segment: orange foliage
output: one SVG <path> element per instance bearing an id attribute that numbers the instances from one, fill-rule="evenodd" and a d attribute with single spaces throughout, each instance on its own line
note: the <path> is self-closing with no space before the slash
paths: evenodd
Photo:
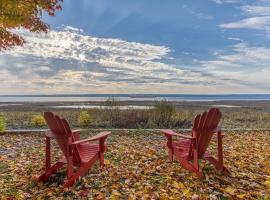
<path id="1" fill-rule="evenodd" d="M 19 35 L 10 31 L 13 29 L 20 28 L 24 28 L 32 32 L 48 32 L 49 25 L 45 23 L 41 20 L 42 13 L 45 12 L 50 16 L 54 16 L 56 11 L 61 9 L 61 4 L 64 0 L 1 0 L 0 7 L 0 50 L 4 50 L 17 45 L 21 45 L 25 42 L 23 38 Z"/>

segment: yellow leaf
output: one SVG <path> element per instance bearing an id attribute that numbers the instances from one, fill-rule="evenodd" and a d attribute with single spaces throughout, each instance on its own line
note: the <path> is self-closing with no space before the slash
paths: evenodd
<path id="1" fill-rule="evenodd" d="M 186 197 L 190 197 L 190 191 L 187 189 L 186 189 L 183 191 L 183 195 Z"/>
<path id="2" fill-rule="evenodd" d="M 174 187 L 176 188 L 180 188 L 181 189 L 185 188 L 184 184 L 182 182 L 178 182 L 174 181 L 173 184 Z"/>
<path id="3" fill-rule="evenodd" d="M 225 190 L 225 192 L 231 195 L 234 195 L 235 191 L 235 189 L 231 187 L 227 187 Z"/>
<path id="4" fill-rule="evenodd" d="M 96 197 L 94 198 L 99 199 L 105 199 L 106 196 L 107 195 L 97 190 L 93 189 L 92 191 L 94 195 L 95 193 Z"/>
<path id="5" fill-rule="evenodd" d="M 16 194 L 16 199 L 21 200 L 25 199 L 24 194 L 22 190 L 19 190 L 17 196 Z"/>
<path id="6" fill-rule="evenodd" d="M 168 195 L 166 193 L 162 193 L 160 196 L 160 200 L 165 200 L 169 199 Z"/>
<path id="7" fill-rule="evenodd" d="M 111 195 L 110 198 L 110 200 L 119 200 L 121 198 L 118 196 Z"/>
<path id="8" fill-rule="evenodd" d="M 105 165 L 110 165 L 110 161 L 106 159 L 105 160 Z"/>
<path id="9" fill-rule="evenodd" d="M 112 195 L 117 196 L 121 196 L 121 195 L 117 190 L 113 190 L 112 193 Z"/>
<path id="10" fill-rule="evenodd" d="M 54 195 L 53 194 L 52 192 L 48 192 L 47 195 L 48 196 L 50 197 Z"/>
<path id="11" fill-rule="evenodd" d="M 239 197 L 237 198 L 244 199 L 246 195 L 246 194 L 241 194 L 236 196 Z"/>
<path id="12" fill-rule="evenodd" d="M 268 188 L 270 188 L 270 181 L 265 181 L 263 184 Z"/>

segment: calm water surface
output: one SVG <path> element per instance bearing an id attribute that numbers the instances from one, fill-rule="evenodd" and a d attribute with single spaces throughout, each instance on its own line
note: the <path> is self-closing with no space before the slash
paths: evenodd
<path id="1" fill-rule="evenodd" d="M 91 94 L 87 95 L 30 95 L 12 95 L 8 96 L 8 95 L 2 96 L 0 94 L 0 102 L 71 102 L 98 101 L 102 102 L 107 100 L 113 98 L 118 101 L 154 101 L 166 99 L 168 101 L 270 101 L 270 94 L 254 94 L 232 95 L 180 95 L 174 94 L 168 95 L 160 94 L 132 95 L 124 94 L 110 95 Z"/>

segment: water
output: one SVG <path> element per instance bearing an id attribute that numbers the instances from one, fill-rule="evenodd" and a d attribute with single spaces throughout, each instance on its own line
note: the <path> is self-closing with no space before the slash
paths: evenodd
<path id="1" fill-rule="evenodd" d="M 0 102 L 79 102 L 92 101 L 102 102 L 108 100 L 109 98 L 113 98 L 118 101 L 154 101 L 166 99 L 168 101 L 270 101 L 270 94 L 241 94 L 237 95 L 233 94 L 229 95 L 211 95 L 179 94 L 168 94 L 170 95 L 162 94 L 139 94 L 135 95 L 123 94 L 87 94 L 85 95 L 0 95 Z"/>
<path id="2" fill-rule="evenodd" d="M 92 105 L 66 105 L 64 106 L 51 106 L 54 108 L 67 108 L 84 109 L 96 109 L 94 108 L 101 109 L 108 109 L 117 108 L 121 110 L 129 110 L 133 109 L 136 110 L 146 110 L 154 108 L 151 106 L 138 106 L 134 105 L 124 106 L 108 106 Z"/>

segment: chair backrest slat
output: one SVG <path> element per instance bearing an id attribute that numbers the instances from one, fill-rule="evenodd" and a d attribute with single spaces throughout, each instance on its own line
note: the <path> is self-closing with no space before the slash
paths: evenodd
<path id="1" fill-rule="evenodd" d="M 197 115 L 194 121 L 194 124 L 193 129 L 196 130 L 197 134 L 198 150 L 199 157 L 203 155 L 207 149 L 213 135 L 213 129 L 217 128 L 220 121 L 222 115 L 218 108 L 212 108 L 207 112 L 205 112 L 201 115 Z"/>
<path id="2" fill-rule="evenodd" d="M 67 120 L 63 118 L 62 119 L 61 118 L 62 122 L 64 128 L 69 135 L 71 135 L 72 142 L 76 141 L 75 140 L 75 137 L 74 136 Z M 78 149 L 76 145 L 75 144 L 74 151 L 74 161 L 76 162 L 80 162 L 81 160 L 80 154 Z"/>
<path id="3" fill-rule="evenodd" d="M 51 112 L 44 112 L 44 117 L 47 124 L 50 129 L 53 133 L 53 134 L 57 136 L 56 140 L 59 146 L 66 158 L 68 157 L 68 142 L 70 141 L 74 141 L 74 137 L 68 123 L 65 119 L 61 119 L 60 117 L 56 115 Z M 79 162 L 80 160 L 80 158 L 79 153 L 75 145 L 74 156 L 75 162 Z"/>

